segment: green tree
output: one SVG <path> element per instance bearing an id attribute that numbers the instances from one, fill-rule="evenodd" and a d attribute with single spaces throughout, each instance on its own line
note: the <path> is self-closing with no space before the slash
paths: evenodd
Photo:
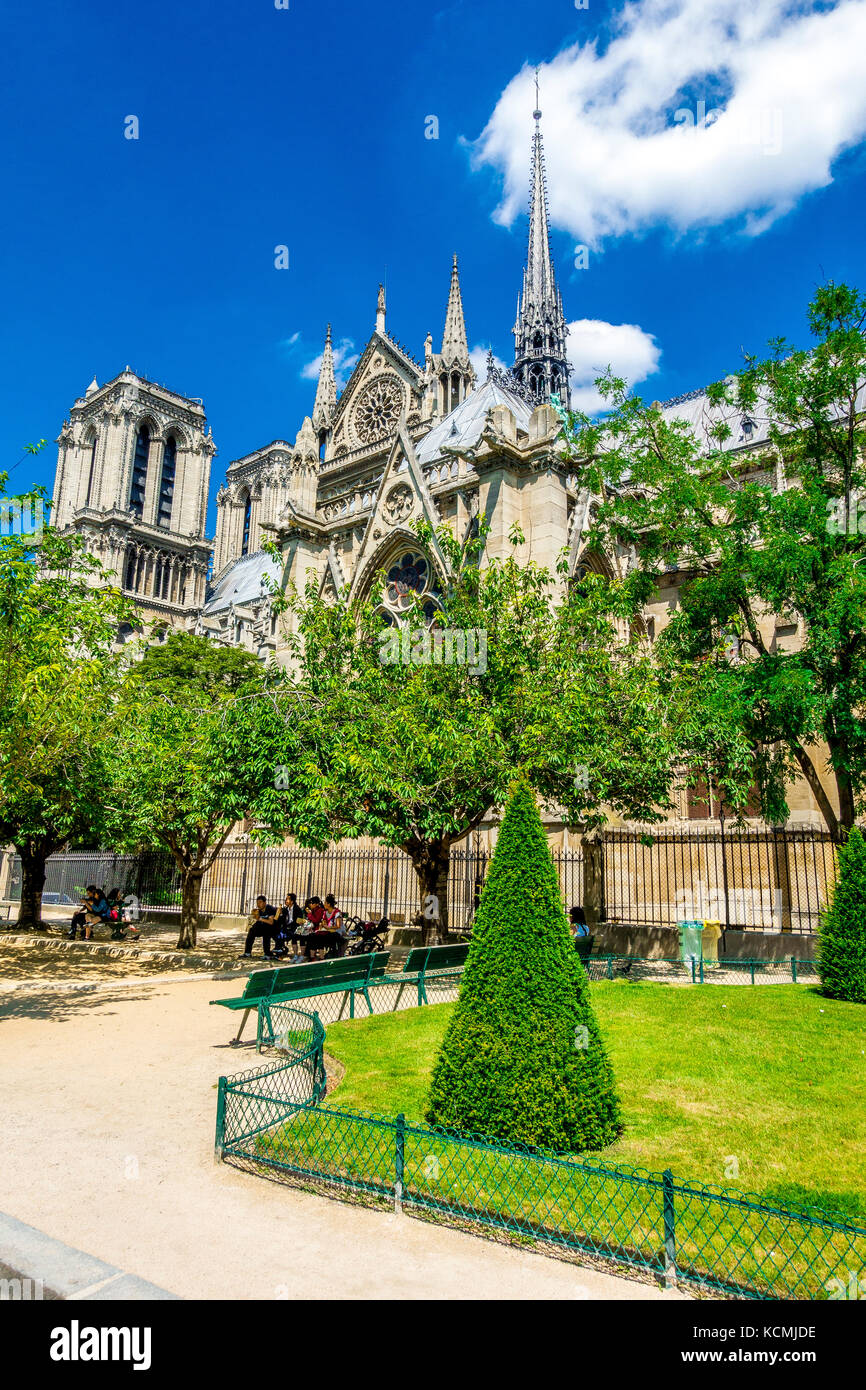
<path id="1" fill-rule="evenodd" d="M 22 860 L 22 887 L 18 923 L 23 927 L 39 926 L 47 858 L 67 843 L 97 843 L 103 826 L 105 788 L 109 779 L 104 749 L 118 718 L 118 694 L 126 657 L 116 647 L 117 626 L 132 614 L 129 606 L 112 582 L 113 577 L 88 555 L 80 537 L 64 537 L 42 519 L 49 508 L 44 489 L 38 488 L 15 499 L 2 495 L 5 476 L 0 476 L 0 657 L 0 844 L 14 844 Z M 22 523 L 23 516 L 37 521 L 32 531 Z"/>
<path id="2" fill-rule="evenodd" d="M 132 851 L 156 849 L 168 852 L 181 879 L 181 912 L 178 949 L 192 948 L 196 945 L 201 882 L 237 822 L 255 814 L 262 780 L 273 781 L 272 761 L 254 738 L 255 726 L 248 723 L 247 713 L 256 709 L 254 697 L 274 678 L 251 654 L 214 645 L 207 638 L 172 633 L 162 648 L 151 648 L 129 675 L 125 697 L 125 719 L 112 747 L 112 777 L 109 834 L 115 847 Z"/>
<path id="3" fill-rule="evenodd" d="M 444 527 L 435 534 L 421 527 L 421 540 L 440 555 L 446 574 L 434 617 L 405 594 L 404 628 L 384 626 L 372 603 L 326 602 L 311 585 L 304 596 L 288 596 L 297 621 L 290 641 L 293 675 L 286 687 L 260 709 L 259 747 L 270 748 L 281 775 L 262 800 L 262 815 L 274 827 L 289 829 L 304 844 L 322 848 L 330 841 L 367 835 L 401 847 L 412 860 L 422 895 L 438 896 L 443 934 L 448 930 L 448 869 L 451 850 L 504 801 L 515 773 L 523 768 L 549 803 L 564 807 L 571 821 L 603 818 L 602 802 L 629 814 L 653 815 L 666 800 L 671 773 L 671 733 L 650 654 L 633 640 L 616 641 L 617 620 L 611 591 L 590 584 L 557 598 L 557 580 L 542 568 L 510 557 L 483 564 L 485 530 L 461 547 Z M 465 661 L 448 661 L 444 634 L 451 632 L 474 644 Z M 436 631 L 442 640 L 441 660 L 437 660 Z"/>
<path id="4" fill-rule="evenodd" d="M 824 915 L 820 932 L 818 966 L 823 992 L 830 997 L 856 1003 L 866 1003 L 866 842 L 858 828 L 854 827 L 839 851 L 838 876 L 831 905 Z"/>
<path id="5" fill-rule="evenodd" d="M 459 997 L 433 1070 L 426 1118 L 435 1125 L 516 1144 L 563 1152 L 595 1151 L 612 1143 L 623 1130 L 612 1069 L 590 1003 L 588 977 L 577 956 L 560 899 L 557 878 L 536 803 L 527 785 L 518 785 L 508 804 L 478 912 Z"/>
<path id="6" fill-rule="evenodd" d="M 702 440 L 690 426 L 629 395 L 625 382 L 609 374 L 599 382 L 611 408 L 602 420 L 566 416 L 566 434 L 583 480 L 601 499 L 593 537 L 599 545 L 634 553 L 637 565 L 629 581 L 636 610 L 646 603 L 666 570 L 680 570 L 677 609 L 659 639 L 659 655 L 681 665 L 700 664 L 689 723 L 694 767 L 717 778 L 729 806 L 741 811 L 756 783 L 767 819 L 775 822 L 787 818 L 786 786 L 797 770 L 805 777 L 830 831 L 838 839 L 863 806 L 866 789 L 866 489 L 864 394 L 866 390 L 866 299 L 846 285 L 828 284 L 817 292 L 808 311 L 814 343 L 807 351 L 776 339 L 765 361 L 747 357 L 745 369 L 708 389 L 712 419 Z M 724 446 L 736 428 L 767 436 L 753 450 L 733 456 Z M 775 639 L 773 614 L 798 627 L 798 649 Z M 826 769 L 836 783 L 838 813 L 821 780 Z"/>

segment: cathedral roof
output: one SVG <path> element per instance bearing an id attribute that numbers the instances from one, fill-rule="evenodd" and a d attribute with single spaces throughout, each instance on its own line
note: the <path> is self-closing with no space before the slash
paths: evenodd
<path id="1" fill-rule="evenodd" d="M 497 405 L 506 405 L 514 415 L 519 430 L 528 431 L 532 407 L 518 395 L 489 378 L 447 415 L 415 446 L 419 463 L 426 464 L 441 456 L 443 450 L 454 448 L 462 449 L 471 448 L 480 438 L 484 428 L 487 412 Z"/>
<path id="2" fill-rule="evenodd" d="M 237 605 L 255 602 L 271 592 L 269 585 L 263 582 L 267 576 L 278 588 L 282 579 L 282 566 L 263 550 L 243 556 L 222 572 L 217 581 L 210 589 L 203 611 L 205 617 Z"/>

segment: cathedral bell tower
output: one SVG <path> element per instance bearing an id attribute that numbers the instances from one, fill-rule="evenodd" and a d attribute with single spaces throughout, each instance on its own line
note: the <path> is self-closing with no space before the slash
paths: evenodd
<path id="1" fill-rule="evenodd" d="M 551 394 L 557 394 L 564 405 L 570 406 L 570 370 L 566 353 L 567 328 L 560 291 L 557 286 L 550 248 L 549 223 L 543 144 L 540 126 L 541 112 L 538 108 L 538 91 L 536 78 L 536 102 L 531 175 L 529 236 L 527 259 L 514 329 L 515 357 L 512 374 L 524 387 L 532 399 L 540 403 L 549 401 Z"/>

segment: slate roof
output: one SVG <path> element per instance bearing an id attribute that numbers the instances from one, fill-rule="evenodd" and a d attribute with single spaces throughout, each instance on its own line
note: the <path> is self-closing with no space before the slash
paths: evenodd
<path id="1" fill-rule="evenodd" d="M 518 429 L 527 432 L 533 408 L 517 395 L 489 378 L 438 423 L 416 446 L 418 462 L 425 466 L 441 456 L 443 447 L 467 449 L 477 443 L 483 430 L 487 411 L 497 405 L 505 404 L 515 416 Z"/>
<path id="2" fill-rule="evenodd" d="M 203 612 L 206 617 L 227 609 L 232 605 L 254 602 L 271 591 L 261 583 L 266 574 L 278 588 L 282 577 L 282 567 L 265 552 L 261 551 L 242 557 L 221 574 L 216 584 L 209 589 Z"/>

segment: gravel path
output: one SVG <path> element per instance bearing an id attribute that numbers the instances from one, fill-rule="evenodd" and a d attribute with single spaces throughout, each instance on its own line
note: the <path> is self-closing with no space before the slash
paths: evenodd
<path id="1" fill-rule="evenodd" d="M 363 1209 L 273 1183 L 212 1160 L 217 1078 L 255 1064 L 252 1048 L 230 1049 L 234 1017 L 208 1005 L 210 999 L 237 993 L 239 985 L 187 976 L 179 979 L 105 981 L 100 987 L 30 988 L 0 994 L 0 1113 L 3 1127 L 4 1211 L 68 1244 L 183 1297 L 286 1300 L 359 1298 L 646 1299 L 682 1297 L 649 1285 L 506 1247 L 422 1221 Z"/>

